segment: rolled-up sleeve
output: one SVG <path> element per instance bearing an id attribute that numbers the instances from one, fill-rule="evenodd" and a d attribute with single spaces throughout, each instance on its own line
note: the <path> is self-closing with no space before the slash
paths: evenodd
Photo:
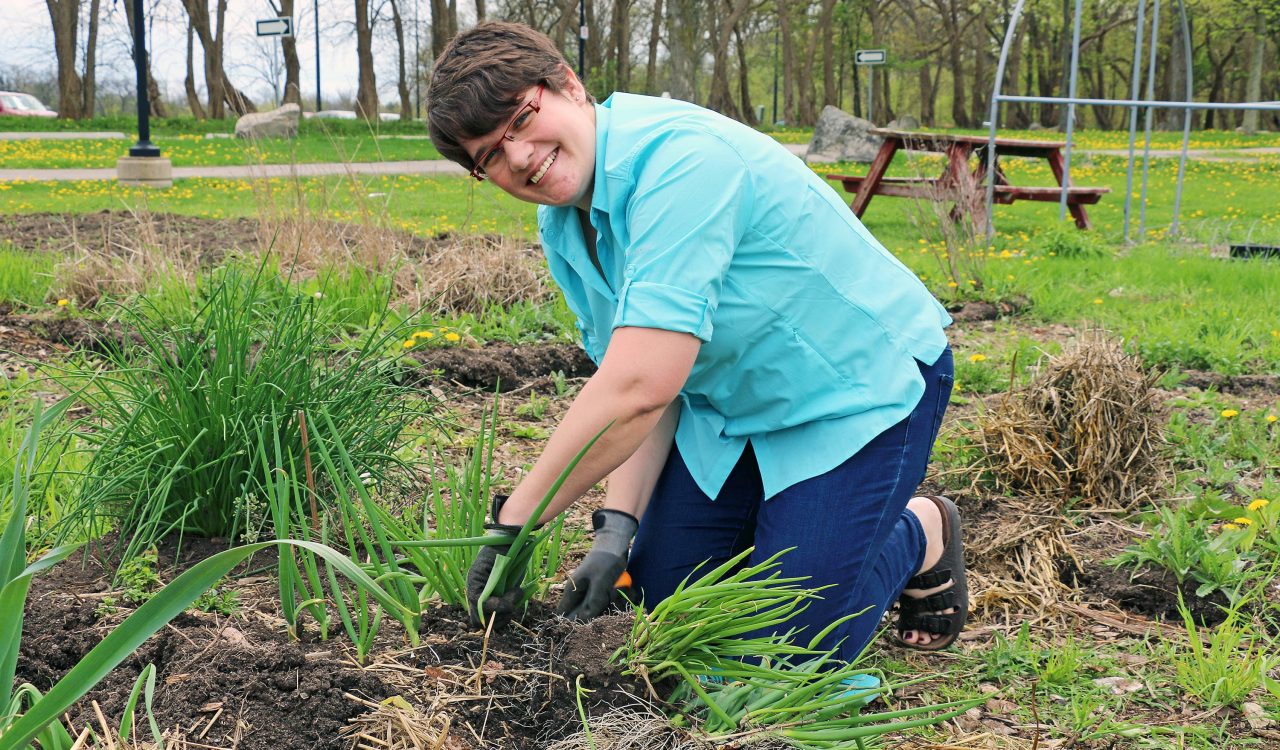
<path id="1" fill-rule="evenodd" d="M 689 127 L 670 130 L 641 143 L 635 153 L 635 190 L 627 205 L 626 223 L 630 241 L 627 248 L 623 282 L 613 327 L 635 326 L 685 332 L 709 342 L 713 331 L 712 321 L 726 273 L 732 261 L 735 249 L 750 225 L 754 194 L 748 166 L 738 151 L 711 132 Z"/>

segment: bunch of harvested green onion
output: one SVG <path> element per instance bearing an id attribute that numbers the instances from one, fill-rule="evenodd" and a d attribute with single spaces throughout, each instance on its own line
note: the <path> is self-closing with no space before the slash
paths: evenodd
<path id="1" fill-rule="evenodd" d="M 694 719 L 710 736 L 760 732 L 779 736 L 799 747 L 822 748 L 862 744 L 866 738 L 949 719 L 978 704 L 980 699 L 868 714 L 861 709 L 876 696 L 884 696 L 914 681 L 886 685 L 881 671 L 861 667 L 858 660 L 846 663 L 833 657 L 834 650 L 822 651 L 817 646 L 830 632 L 859 612 L 837 620 L 804 644 L 794 643 L 795 629 L 779 630 L 822 591 L 799 585 L 805 579 L 781 577 L 778 559 L 786 550 L 756 565 L 742 564 L 753 550 L 746 550 L 692 582 L 687 581 L 649 612 L 640 607 L 627 643 L 612 656 L 629 673 L 638 674 L 652 686 L 670 677 L 681 681 L 668 700 L 682 715 Z M 878 687 L 855 687 L 867 683 L 867 675 L 874 676 Z"/>

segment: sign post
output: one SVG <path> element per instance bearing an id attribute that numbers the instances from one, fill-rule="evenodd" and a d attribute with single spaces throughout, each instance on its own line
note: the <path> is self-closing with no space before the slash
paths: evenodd
<path id="1" fill-rule="evenodd" d="M 887 51 L 883 49 L 869 49 L 865 50 L 856 50 L 855 55 L 855 64 L 861 66 L 873 66 L 885 64 L 887 60 Z M 867 119 L 873 121 L 874 103 L 874 69 L 868 71 L 868 94 Z"/>
<path id="2" fill-rule="evenodd" d="M 259 37 L 294 37 L 293 22 L 292 17 L 277 17 L 256 21 L 256 35 Z"/>

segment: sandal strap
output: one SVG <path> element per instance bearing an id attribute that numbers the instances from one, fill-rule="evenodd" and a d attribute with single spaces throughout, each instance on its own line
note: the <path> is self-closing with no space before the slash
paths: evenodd
<path id="1" fill-rule="evenodd" d="M 899 632 L 914 630 L 934 634 L 940 636 L 946 636 L 958 633 L 961 628 L 961 619 L 954 615 L 904 615 L 899 621 L 897 625 Z"/>
<path id="2" fill-rule="evenodd" d="M 944 568 L 935 568 L 928 571 L 920 573 L 907 581 L 905 588 L 918 589 L 925 589 L 940 586 L 952 580 L 952 573 L 950 569 Z"/>
<path id="3" fill-rule="evenodd" d="M 899 601 L 900 612 L 905 616 L 926 613 L 937 612 L 957 606 L 955 591 L 948 589 L 924 597 L 916 598 L 903 596 Z"/>

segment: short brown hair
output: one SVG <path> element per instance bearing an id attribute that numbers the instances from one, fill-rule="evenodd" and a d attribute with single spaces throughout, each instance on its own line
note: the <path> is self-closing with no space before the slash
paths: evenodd
<path id="1" fill-rule="evenodd" d="M 540 83 L 546 83 L 553 91 L 562 92 L 569 80 L 568 62 L 547 36 L 522 24 L 490 20 L 458 33 L 436 60 L 428 91 L 428 123 L 430 139 L 443 156 L 470 169 L 474 166 L 471 156 L 460 144 L 460 140 L 480 137 L 502 126 L 514 115 L 523 92 Z"/>

